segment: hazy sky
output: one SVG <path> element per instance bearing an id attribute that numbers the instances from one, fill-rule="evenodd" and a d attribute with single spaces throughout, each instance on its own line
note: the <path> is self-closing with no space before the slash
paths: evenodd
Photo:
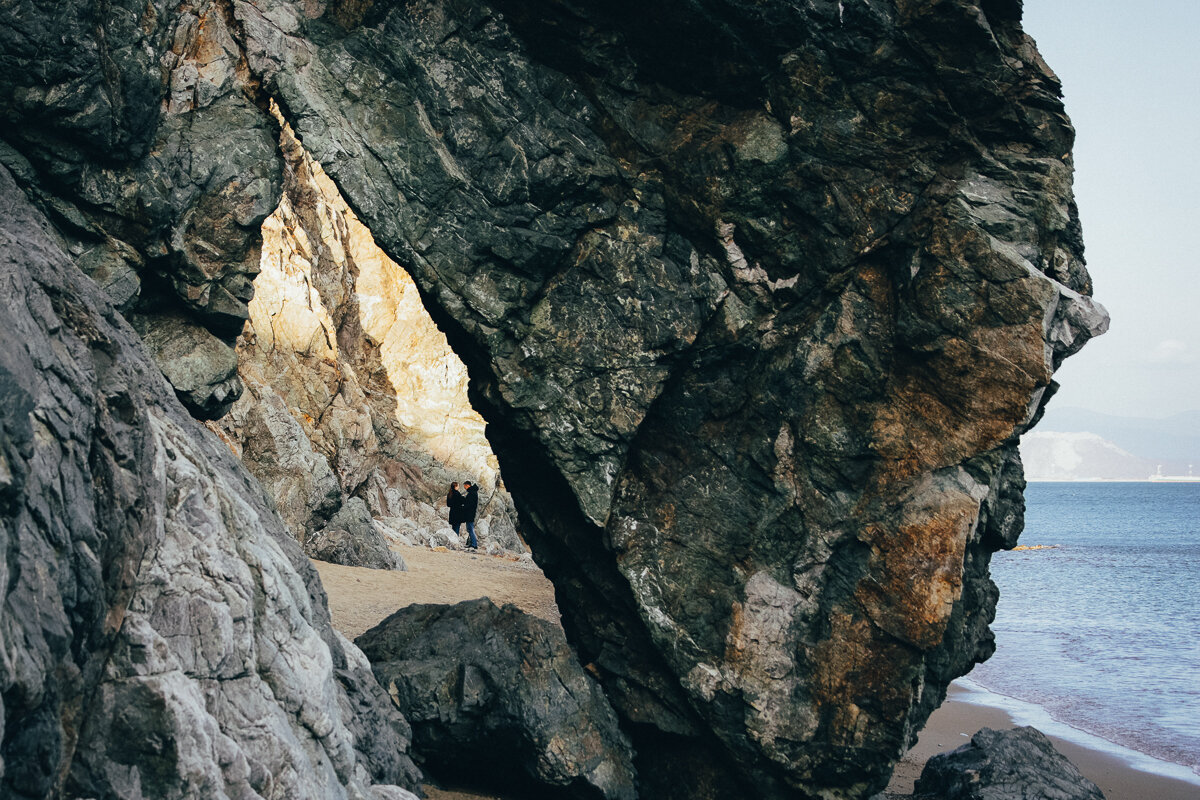
<path id="1" fill-rule="evenodd" d="M 1024 26 L 1063 83 L 1066 108 L 1077 130 L 1075 190 L 1082 220 L 1087 260 L 1097 299 L 1108 308 L 1112 329 L 1066 362 L 1055 377 L 1063 385 L 1052 406 L 1077 406 L 1111 414 L 1159 417 L 1200 407 L 1200 198 L 1200 0 L 1161 0 L 1143 5 L 1122 0 L 1025 0 Z"/>

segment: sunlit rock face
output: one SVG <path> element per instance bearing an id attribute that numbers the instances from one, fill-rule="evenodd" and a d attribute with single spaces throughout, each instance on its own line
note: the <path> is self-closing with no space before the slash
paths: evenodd
<path id="1" fill-rule="evenodd" d="M 427 314 L 410 276 L 380 250 L 319 165 L 310 158 L 284 124 L 280 146 L 285 159 L 284 192 L 280 206 L 263 224 L 262 260 L 249 307 L 250 321 L 238 344 L 238 374 L 248 390 L 216 427 L 277 501 L 281 514 L 305 545 L 349 496 L 361 497 L 388 532 L 405 534 L 410 541 L 439 543 L 450 533 L 442 514 L 449 482 L 469 480 L 482 484 L 484 506 L 479 519 L 483 544 L 521 550 L 510 496 L 497 486 L 497 464 L 484 435 L 484 422 L 467 401 L 467 371 Z"/>
<path id="2" fill-rule="evenodd" d="M 995 589 L 986 576 L 990 551 L 1013 543 L 1021 525 L 1021 471 L 1014 444 L 1052 390 L 1051 372 L 1107 324 L 1091 293 L 1070 186 L 1073 133 L 1061 107 L 1058 82 L 1019 27 L 1020 3 L 1006 1 L 629 3 L 415 2 L 388 4 L 242 0 L 188 9 L 114 1 L 99 24 L 80 7 L 24 8 L 0 22 L 13 68 L 0 73 L 5 163 L 55 223 L 71 257 L 98 280 L 153 345 L 153 327 L 180 317 L 227 344 L 245 318 L 261 222 L 276 208 L 283 180 L 271 100 L 383 249 L 412 275 L 425 304 L 470 372 L 470 388 L 538 559 L 554 582 L 568 638 L 613 703 L 638 753 L 642 797 L 865 797 L 877 789 L 953 678 L 990 653 Z M 336 333 L 313 349 L 382 346 L 387 337 L 349 335 L 362 322 L 346 288 L 311 278 L 329 323 L 298 322 L 298 329 Z M 225 358 L 178 373 L 176 390 L 197 416 L 219 415 L 232 396 Z M 330 468 L 300 494 L 344 494 L 368 466 L 328 450 L 295 422 L 312 453 Z M 361 408 L 336 406 L 337 370 L 311 383 L 350 442 L 382 438 Z M 354 365 L 354 384 L 367 396 L 388 374 Z M 278 431 L 298 406 L 278 392 Z M 201 336 L 189 353 L 215 351 Z M 326 237 L 305 226 L 311 248 Z"/>

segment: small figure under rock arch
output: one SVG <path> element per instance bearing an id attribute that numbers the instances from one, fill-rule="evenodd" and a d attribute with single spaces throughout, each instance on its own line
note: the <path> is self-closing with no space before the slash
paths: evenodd
<path id="1" fill-rule="evenodd" d="M 448 523 L 457 536 L 460 532 L 460 528 L 465 520 L 463 516 L 463 508 L 465 500 L 463 496 L 458 490 L 458 482 L 452 482 L 446 500 L 446 504 L 449 509 Z"/>
<path id="2" fill-rule="evenodd" d="M 466 525 L 468 533 L 468 546 L 472 549 L 477 549 L 478 543 L 476 537 L 474 524 L 479 502 L 478 494 L 479 490 L 478 486 L 467 480 L 464 484 L 466 494 L 462 501 L 461 512 L 461 519 Z"/>

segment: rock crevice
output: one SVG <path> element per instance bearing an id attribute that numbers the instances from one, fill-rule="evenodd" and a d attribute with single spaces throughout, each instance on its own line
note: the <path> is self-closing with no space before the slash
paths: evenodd
<path id="1" fill-rule="evenodd" d="M 312 557 L 354 565 L 388 567 L 387 541 L 453 547 L 460 543 L 445 519 L 445 495 L 451 482 L 471 480 L 483 487 L 477 534 L 487 551 L 525 551 L 515 528 L 515 513 L 484 435 L 484 422 L 466 401 L 466 370 L 426 314 L 410 277 L 378 248 L 318 164 L 307 155 L 286 124 L 282 124 L 281 147 L 285 160 L 283 201 L 264 224 L 263 258 L 247 327 L 237 341 L 238 375 L 248 391 L 221 421 L 211 424 L 276 499 L 281 515 Z M 361 513 L 342 511 L 362 503 Z M 344 519 L 348 515 L 358 520 L 348 528 Z"/>

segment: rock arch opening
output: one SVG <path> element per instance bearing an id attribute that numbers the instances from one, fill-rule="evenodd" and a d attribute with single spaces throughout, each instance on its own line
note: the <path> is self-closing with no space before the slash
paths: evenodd
<path id="1" fill-rule="evenodd" d="M 397 566 L 381 542 L 456 548 L 461 542 L 446 523 L 444 498 L 451 482 L 472 481 L 481 487 L 476 535 L 485 551 L 519 553 L 527 551 L 516 529 L 516 515 L 484 433 L 484 421 L 467 400 L 467 371 L 426 311 L 410 276 L 377 247 L 368 229 L 349 208 L 332 181 L 277 114 L 284 165 L 283 195 L 279 206 L 262 224 L 262 254 L 246 327 L 237 344 L 238 370 L 245 392 L 224 417 L 208 424 L 226 441 L 276 501 L 281 516 L 311 557 L 356 566 Z"/>

